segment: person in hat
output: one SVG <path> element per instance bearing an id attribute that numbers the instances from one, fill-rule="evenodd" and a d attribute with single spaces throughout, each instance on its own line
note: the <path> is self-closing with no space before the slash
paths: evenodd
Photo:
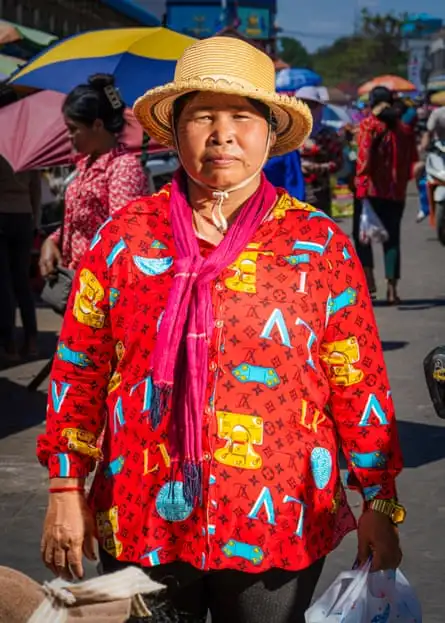
<path id="1" fill-rule="evenodd" d="M 42 560 L 57 574 L 82 576 L 82 551 L 93 559 L 93 540 L 98 537 L 101 566 L 106 573 L 130 564 L 143 566 L 152 579 L 167 587 L 162 601 L 147 600 L 154 621 L 204 622 L 210 610 L 213 623 L 303 622 L 326 557 L 357 524 L 345 498 L 337 459 L 341 443 L 349 464 L 348 484 L 362 493 L 365 505 L 358 527 L 358 561 L 366 561 L 372 552 L 374 569 L 397 568 L 401 557 L 396 525 L 405 515 L 397 500 L 395 479 L 402 466 L 393 407 L 382 351 L 363 272 L 347 236 L 326 215 L 269 184 L 262 171 L 268 157 L 297 149 L 311 132 L 312 120 L 309 108 L 296 98 L 276 94 L 274 63 L 261 51 L 235 38 L 215 37 L 193 43 L 178 61 L 174 81 L 151 90 L 135 102 L 134 113 L 148 135 L 163 144 L 176 147 L 182 166 L 171 182 L 155 195 L 132 202 L 98 231 L 78 270 L 51 375 L 46 431 L 38 440 L 38 458 L 50 471 L 49 503 L 42 539 Z M 97 469 L 87 503 L 84 490 L 86 476 Z"/>
<path id="2" fill-rule="evenodd" d="M 415 131 L 410 115 L 402 120 L 403 108 L 390 90 L 383 86 L 377 86 L 370 92 L 369 101 L 371 114 L 361 122 L 358 135 L 358 151 L 355 183 L 357 199 L 362 203 L 364 199 L 369 199 L 372 207 L 388 233 L 388 240 L 383 243 L 385 267 L 385 275 L 387 282 L 386 302 L 390 305 L 399 305 L 398 283 L 401 276 L 401 223 L 405 207 L 407 188 L 418 160 Z M 365 267 L 369 289 L 376 291 L 372 253 L 365 252 L 367 263 Z M 356 228 L 356 244 L 359 249 L 358 229 Z M 355 220 L 359 223 L 361 210 Z"/>
<path id="3" fill-rule="evenodd" d="M 305 102 L 310 109 L 313 119 L 313 126 L 311 134 L 300 148 L 303 172 L 305 181 L 306 200 L 313 206 L 329 215 L 331 214 L 332 198 L 331 177 L 343 167 L 343 143 L 336 131 L 322 124 L 323 107 L 325 103 L 322 99 L 320 89 L 314 86 L 305 86 L 296 91 L 295 96 Z"/>

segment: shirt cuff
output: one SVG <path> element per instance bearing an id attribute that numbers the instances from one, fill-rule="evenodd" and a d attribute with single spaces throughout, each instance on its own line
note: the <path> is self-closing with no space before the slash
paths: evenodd
<path id="1" fill-rule="evenodd" d="M 346 486 L 350 489 L 359 492 L 362 496 L 365 502 L 369 502 L 373 500 L 389 500 L 397 498 L 396 480 L 386 474 L 382 474 L 382 478 L 377 482 L 375 478 L 371 479 L 363 478 L 361 483 L 354 472 L 348 472 L 346 479 Z"/>
<path id="2" fill-rule="evenodd" d="M 72 452 L 66 453 L 58 453 L 50 456 L 47 464 L 49 472 L 49 478 L 86 478 L 93 468 L 95 463 L 90 457 L 84 457 Z"/>

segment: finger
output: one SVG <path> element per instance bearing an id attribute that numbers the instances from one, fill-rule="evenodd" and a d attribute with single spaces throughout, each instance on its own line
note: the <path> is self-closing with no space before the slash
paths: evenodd
<path id="1" fill-rule="evenodd" d="M 82 548 L 80 544 L 72 545 L 71 548 L 67 552 L 67 562 L 71 571 L 73 575 L 79 579 L 83 579 L 84 573 L 82 562 Z"/>
<path id="2" fill-rule="evenodd" d="M 86 558 L 91 561 L 97 561 L 97 556 L 95 550 L 95 537 L 91 534 L 87 533 L 84 538 L 83 547 L 83 552 Z"/>
<path id="3" fill-rule="evenodd" d="M 53 549 L 45 540 L 41 546 L 41 554 L 42 560 L 46 567 L 55 575 L 57 575 L 57 571 L 54 562 L 53 553 Z"/>
<path id="4" fill-rule="evenodd" d="M 57 571 L 57 575 L 61 576 L 65 573 L 67 563 L 66 558 L 66 551 L 61 546 L 57 546 L 54 550 L 54 561 L 53 563 Z"/>

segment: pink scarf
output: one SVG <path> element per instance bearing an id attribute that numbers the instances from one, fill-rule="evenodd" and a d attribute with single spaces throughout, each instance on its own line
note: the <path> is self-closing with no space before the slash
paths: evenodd
<path id="1" fill-rule="evenodd" d="M 276 190 L 263 174 L 259 188 L 245 203 L 225 237 L 206 259 L 201 256 L 198 242 L 192 223 L 192 209 L 187 200 L 186 176 L 183 171 L 178 171 L 173 179 L 170 202 L 170 215 L 177 256 L 173 283 L 159 331 L 153 357 L 152 383 L 153 388 L 150 416 L 154 429 L 159 425 L 169 406 L 171 397 L 171 422 L 169 428 L 170 453 L 173 468 L 182 470 L 184 495 L 185 500 L 191 504 L 202 500 L 202 424 L 206 389 L 208 378 L 208 351 L 214 328 L 210 283 L 219 276 L 226 267 L 235 261 L 251 240 L 254 234 L 272 208 L 276 199 Z"/>

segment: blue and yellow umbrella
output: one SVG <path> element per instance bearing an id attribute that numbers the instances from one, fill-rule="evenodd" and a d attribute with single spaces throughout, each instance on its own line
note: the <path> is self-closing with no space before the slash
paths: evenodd
<path id="1" fill-rule="evenodd" d="M 147 90 L 173 80 L 176 60 L 180 57 L 185 49 L 193 43 L 195 39 L 161 27 L 154 28 L 139 28 L 115 29 L 86 32 L 61 41 L 36 57 L 11 77 L 10 82 L 14 86 L 32 89 L 49 90 L 67 93 L 79 84 L 85 84 L 89 76 L 96 73 L 106 73 L 115 75 L 116 84 L 126 104 L 130 107 L 137 98 Z"/>

